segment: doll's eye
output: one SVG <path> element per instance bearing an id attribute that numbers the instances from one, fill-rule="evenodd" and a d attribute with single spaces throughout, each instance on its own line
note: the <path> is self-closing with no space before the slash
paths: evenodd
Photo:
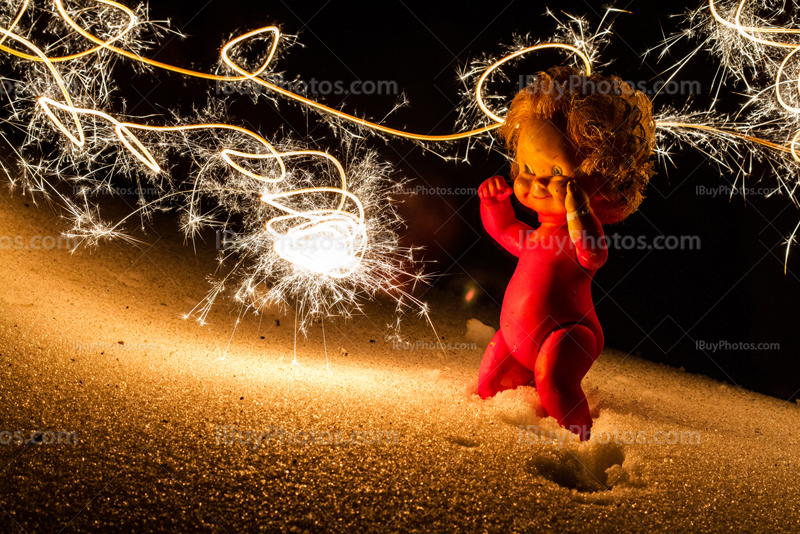
<path id="1" fill-rule="evenodd" d="M 525 164 L 524 167 L 526 173 L 529 174 L 533 175 L 535 174 L 531 168 L 528 164 Z"/>
<path id="2" fill-rule="evenodd" d="M 561 167 L 559 166 L 554 166 L 552 169 L 552 176 L 559 176 L 563 175 L 563 171 Z"/>

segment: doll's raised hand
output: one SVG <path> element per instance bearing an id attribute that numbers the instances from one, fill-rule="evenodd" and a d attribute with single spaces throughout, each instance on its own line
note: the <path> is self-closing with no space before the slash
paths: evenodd
<path id="1" fill-rule="evenodd" d="M 583 267 L 592 270 L 597 270 L 606 262 L 608 252 L 601 223 L 593 212 L 588 195 L 574 180 L 567 182 L 567 192 L 564 203 L 567 214 L 568 231 L 572 241 L 576 247 L 576 258 Z"/>
<path id="2" fill-rule="evenodd" d="M 486 204 L 496 204 L 507 199 L 513 194 L 513 190 L 507 183 L 503 177 L 499 176 L 495 176 L 488 179 L 478 188 L 478 195 L 482 202 Z"/>
<path id="3" fill-rule="evenodd" d="M 572 213 L 579 212 L 589 206 L 589 195 L 577 184 L 575 180 L 570 180 L 567 184 L 567 191 L 564 203 L 567 213 Z"/>

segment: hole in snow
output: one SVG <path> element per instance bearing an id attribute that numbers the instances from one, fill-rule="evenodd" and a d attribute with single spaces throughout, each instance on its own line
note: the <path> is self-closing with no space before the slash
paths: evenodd
<path id="1" fill-rule="evenodd" d="M 457 445 L 469 448 L 472 448 L 480 446 L 480 442 L 474 439 L 464 437 L 452 436 L 448 436 L 446 439 L 450 442 Z"/>
<path id="2" fill-rule="evenodd" d="M 625 453 L 620 445 L 612 444 L 594 445 L 579 447 L 568 446 L 560 448 L 547 449 L 529 461 L 526 467 L 531 473 L 542 477 L 558 485 L 568 489 L 574 489 L 580 492 L 593 492 L 607 490 L 621 477 L 617 471 L 623 470 L 622 465 L 625 459 Z M 613 475 L 606 472 L 614 466 L 620 467 L 616 471 L 612 470 Z"/>

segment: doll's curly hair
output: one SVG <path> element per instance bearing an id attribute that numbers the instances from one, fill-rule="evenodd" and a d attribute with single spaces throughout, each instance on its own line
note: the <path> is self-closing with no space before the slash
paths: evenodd
<path id="1" fill-rule="evenodd" d="M 498 134 L 513 157 L 524 125 L 532 120 L 543 119 L 552 120 L 561 127 L 582 162 L 578 171 L 599 180 L 598 198 L 591 198 L 594 210 L 603 224 L 619 222 L 637 210 L 644 197 L 643 192 L 650 178 L 654 173 L 652 157 L 655 146 L 655 123 L 649 98 L 640 91 L 635 91 L 618 76 L 585 75 L 573 67 L 555 67 L 539 73 L 531 84 L 516 95 Z"/>

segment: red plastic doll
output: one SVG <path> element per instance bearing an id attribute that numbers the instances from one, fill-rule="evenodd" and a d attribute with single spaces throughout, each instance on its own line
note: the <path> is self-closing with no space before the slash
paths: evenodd
<path id="1" fill-rule="evenodd" d="M 603 348 L 603 332 L 595 314 L 590 285 L 595 271 L 605 263 L 607 256 L 602 225 L 620 221 L 635 211 L 643 199 L 642 193 L 653 172 L 651 158 L 655 142 L 650 100 L 617 77 L 585 76 L 571 67 L 558 67 L 539 74 L 533 84 L 516 95 L 499 133 L 515 160 L 512 166 L 513 190 L 499 175 L 485 181 L 479 188 L 482 221 L 489 234 L 519 261 L 503 300 L 500 328 L 487 348 L 480 366 L 478 392 L 483 399 L 504 390 L 535 383 L 544 409 L 561 424 L 584 440 L 589 439 L 592 421 L 581 381 Z M 536 230 L 516 219 L 510 198 L 513 193 L 521 205 L 537 213 L 540 225 Z"/>

